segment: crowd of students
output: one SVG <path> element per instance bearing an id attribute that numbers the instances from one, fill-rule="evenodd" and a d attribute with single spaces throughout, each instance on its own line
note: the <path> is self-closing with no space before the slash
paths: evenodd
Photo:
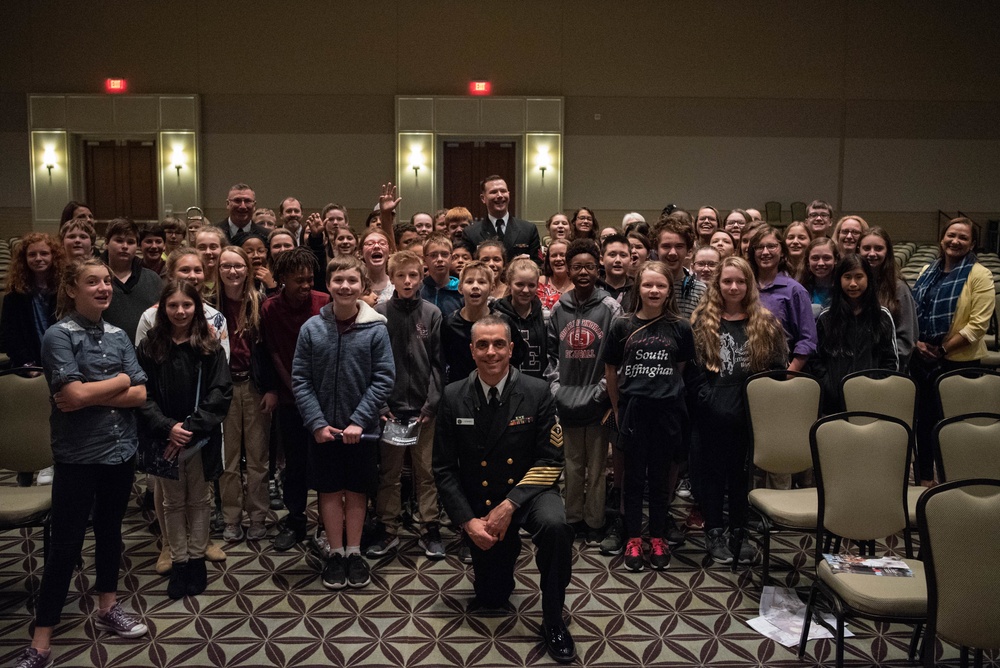
<path id="1" fill-rule="evenodd" d="M 351 229 L 346 208 L 335 204 L 280 228 L 273 210 L 254 207 L 251 188 L 239 183 L 230 192 L 230 220 L 211 226 L 199 209 L 142 230 L 125 218 L 109 222 L 100 256 L 91 210 L 79 201 L 67 204 L 58 236 L 28 232 L 14 251 L 0 326 L 0 345 L 15 367 L 42 368 L 53 392 L 53 533 L 27 666 L 47 665 L 50 641 L 93 506 L 100 626 L 128 638 L 147 632 L 143 622 L 116 603 L 121 522 L 133 481 L 133 456 L 150 449 L 171 466 L 169 475 L 149 476 L 164 544 L 157 571 L 170 574 L 166 593 L 172 598 L 197 595 L 206 588 L 206 561 L 226 558 L 210 539 L 216 507 L 224 543 L 264 539 L 269 508 L 288 509 L 274 535 L 274 550 L 288 550 L 309 537 L 324 559 L 322 582 L 327 588 L 361 587 L 371 582 L 368 562 L 397 550 L 404 502 L 401 476 L 409 460 L 420 546 L 431 560 L 445 557 L 432 457 L 435 417 L 443 386 L 475 372 L 469 345 L 473 322 L 496 313 L 512 326 L 515 367 L 550 383 L 564 440 L 566 515 L 584 541 L 607 555 L 623 554 L 627 570 L 664 569 L 686 535 L 668 513 L 677 489 L 697 503 L 685 526 L 705 532 L 707 553 L 716 563 L 752 563 L 755 553 L 739 535 L 746 529 L 749 433 L 741 385 L 753 373 L 777 369 L 813 373 L 823 385 L 825 413 L 840 410 L 840 380 L 865 368 L 910 372 L 920 385 L 917 479 L 933 484 L 933 380 L 946 370 L 977 365 L 985 353 L 984 335 L 994 306 L 992 274 L 976 262 L 977 226 L 963 217 L 949 222 L 940 241 L 941 256 L 920 276 L 913 291 L 900 279 L 888 233 L 852 215 L 833 223 L 831 206 L 813 201 L 807 218 L 779 231 L 752 210 L 665 210 L 654 226 L 629 213 L 620 226 L 601 226 L 591 209 L 549 217 L 542 243 L 512 242 L 514 218 L 476 223 L 465 207 L 414 215 L 408 223 L 396 221 L 397 193 L 386 185 L 360 236 Z M 506 185 L 494 176 L 483 182 L 483 202 L 505 209 Z M 318 492 L 319 523 L 308 532 L 308 490 Z M 362 552 L 363 529 L 370 514 L 379 525 Z M 278 207 L 284 220 L 302 208 L 290 197 Z M 643 536 L 643 497 L 648 488 L 648 551 Z M 767 484 L 787 487 L 802 481 L 776 477 Z"/>

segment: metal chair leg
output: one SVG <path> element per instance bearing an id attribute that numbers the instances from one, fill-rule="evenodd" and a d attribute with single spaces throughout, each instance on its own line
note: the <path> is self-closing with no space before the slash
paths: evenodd
<path id="1" fill-rule="evenodd" d="M 844 656 L 844 636 L 845 624 L 843 616 L 838 616 L 837 620 L 836 635 L 836 662 L 835 664 L 837 668 L 843 668 Z"/>
<path id="2" fill-rule="evenodd" d="M 908 651 L 908 657 L 911 662 L 915 662 L 920 642 L 921 632 L 923 628 L 923 624 L 919 623 L 914 626 Z"/>
<path id="3" fill-rule="evenodd" d="M 816 587 L 814 584 L 810 589 L 802 632 L 798 649 L 798 659 L 803 659 L 808 639 L 816 593 Z"/>

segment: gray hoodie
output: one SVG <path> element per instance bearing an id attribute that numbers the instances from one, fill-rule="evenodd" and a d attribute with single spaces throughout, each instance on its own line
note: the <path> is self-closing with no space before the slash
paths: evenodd
<path id="1" fill-rule="evenodd" d="M 570 427 L 598 425 L 610 405 L 606 388 L 603 349 L 613 320 L 622 313 L 621 305 L 603 289 L 597 288 L 583 304 L 577 304 L 575 291 L 565 292 L 553 308 L 548 326 L 548 365 L 544 378 L 550 382 L 561 424 Z"/>
<path id="2" fill-rule="evenodd" d="M 292 390 L 304 424 L 310 433 L 329 425 L 342 430 L 353 424 L 361 426 L 367 434 L 378 430 L 381 410 L 392 389 L 395 377 L 395 369 L 385 318 L 365 303 L 358 301 L 359 312 L 355 322 L 343 335 L 339 335 L 332 304 L 323 307 L 318 315 L 310 318 L 300 330 L 292 365 Z"/>

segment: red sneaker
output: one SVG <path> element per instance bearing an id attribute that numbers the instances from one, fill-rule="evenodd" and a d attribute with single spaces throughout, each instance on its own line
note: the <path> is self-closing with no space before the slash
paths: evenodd
<path id="1" fill-rule="evenodd" d="M 643 546 L 641 538 L 635 537 L 629 539 L 626 545 L 624 563 L 627 570 L 634 572 L 641 572 L 644 568 Z"/>
<path id="2" fill-rule="evenodd" d="M 671 556 L 670 548 L 665 540 L 661 538 L 651 538 L 650 561 L 650 566 L 655 570 L 665 570 L 669 564 Z"/>

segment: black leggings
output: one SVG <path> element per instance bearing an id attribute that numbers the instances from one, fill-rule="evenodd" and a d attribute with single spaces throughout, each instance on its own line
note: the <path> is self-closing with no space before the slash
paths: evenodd
<path id="1" fill-rule="evenodd" d="M 49 553 L 45 565 L 36 610 L 36 625 L 40 627 L 52 627 L 60 622 L 72 575 L 83 545 L 88 517 L 92 508 L 95 545 L 96 591 L 100 593 L 116 592 L 122 554 L 122 523 L 134 481 L 134 461 L 130 461 L 116 465 L 55 463 L 52 490 L 51 537 Z"/>
<path id="2" fill-rule="evenodd" d="M 724 527 L 724 500 L 728 493 L 730 507 L 729 525 L 731 529 L 741 529 L 745 523 L 748 503 L 748 474 L 746 469 L 749 441 L 749 433 L 746 425 L 737 426 L 724 424 L 720 421 L 708 419 L 699 426 L 701 438 L 700 455 L 697 459 L 698 477 L 701 483 L 698 499 L 703 513 L 706 531 Z"/>
<path id="3" fill-rule="evenodd" d="M 649 493 L 649 534 L 651 538 L 665 538 L 671 490 L 667 486 L 671 464 L 676 460 L 676 453 L 682 452 L 683 424 L 686 414 L 684 400 L 655 400 L 623 397 L 620 403 L 621 426 L 619 442 L 624 452 L 625 474 L 623 487 L 626 537 L 641 537 L 642 515 L 642 502 L 644 483 L 648 481 Z"/>

